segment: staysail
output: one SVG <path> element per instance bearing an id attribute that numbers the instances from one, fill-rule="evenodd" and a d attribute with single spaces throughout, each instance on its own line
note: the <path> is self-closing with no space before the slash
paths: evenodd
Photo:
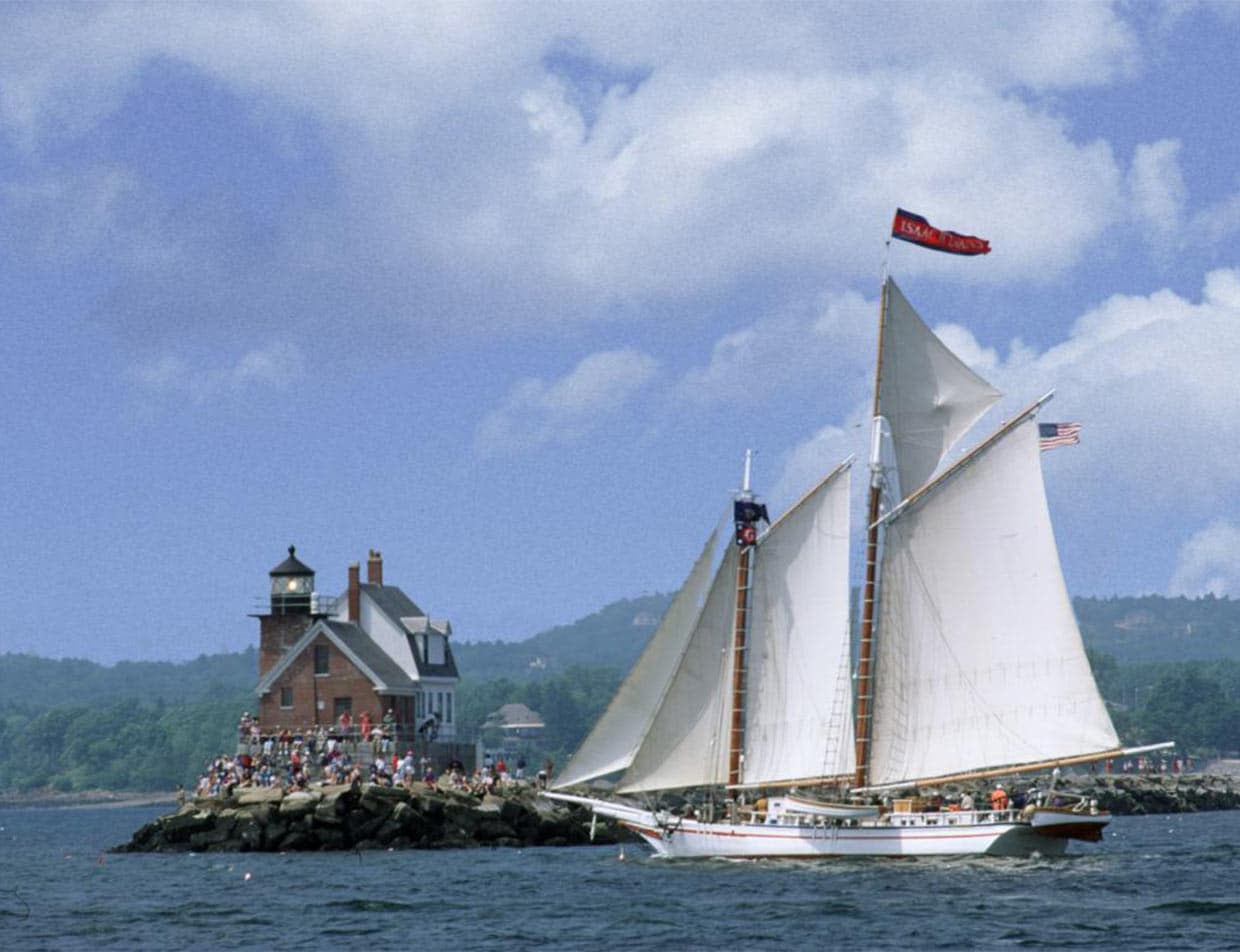
<path id="1" fill-rule="evenodd" d="M 699 619 L 712 578 L 719 532 L 718 527 L 708 538 L 688 577 L 630 672 L 594 728 L 553 784 L 554 789 L 565 788 L 622 770 L 629 766 L 656 709 L 662 698 Z"/>
<path id="2" fill-rule="evenodd" d="M 1031 414 L 1017 421 L 946 473 L 892 517 L 887 524 L 880 600 L 876 695 L 869 783 L 878 786 L 999 766 L 1025 764 L 1117 748 L 1118 738 L 1093 679 L 1061 572 L 1043 484 L 1036 422 Z"/>
<path id="3" fill-rule="evenodd" d="M 617 788 L 622 793 L 724 784 L 727 777 L 727 747 L 724 723 L 728 713 L 725 686 L 731 682 L 731 646 L 737 561 L 740 548 L 732 544 L 727 550 L 707 596 L 706 602 L 654 717 L 647 724 L 642 742 Z"/>
<path id="4" fill-rule="evenodd" d="M 853 770 L 849 628 L 849 468 L 841 465 L 759 539 L 754 575 L 751 619 L 747 642 L 748 667 L 743 780 L 748 785 L 841 774 Z"/>
<path id="5" fill-rule="evenodd" d="M 930 477 L 949 450 L 1002 394 L 974 372 L 937 338 L 923 321 L 891 278 L 886 283 L 887 297 L 880 360 L 877 407 L 890 426 L 901 497 L 907 497 Z"/>

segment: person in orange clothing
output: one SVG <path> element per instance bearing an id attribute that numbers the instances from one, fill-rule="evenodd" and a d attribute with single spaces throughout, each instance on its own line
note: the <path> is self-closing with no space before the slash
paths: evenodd
<path id="1" fill-rule="evenodd" d="M 1006 810 L 1009 804 L 1009 798 L 1001 783 L 997 783 L 990 796 L 991 806 L 993 810 L 999 811 Z"/>

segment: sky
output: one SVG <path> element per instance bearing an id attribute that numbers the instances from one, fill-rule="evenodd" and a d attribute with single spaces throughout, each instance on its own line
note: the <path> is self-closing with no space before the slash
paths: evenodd
<path id="1" fill-rule="evenodd" d="M 1240 137 L 1236 125 L 1240 5 L 1203 3 L 333 3 L 57 4 L 0 4 L 0 573 L 6 592 L 0 651 L 98 660 L 181 659 L 253 646 L 269 573 L 293 543 L 325 593 L 344 590 L 348 565 L 380 549 L 386 577 L 466 641 L 522 639 L 626 597 L 675 590 L 740 480 L 745 448 L 755 449 L 754 488 L 780 512 L 850 452 L 865 460 L 880 282 L 895 208 L 991 241 L 992 254 L 967 259 L 891 242 L 889 270 L 929 325 L 1005 396 L 974 437 L 1051 389 L 1043 420 L 1082 422 L 1082 443 L 1043 456 L 1067 587 L 1073 595 L 1240 595 Z"/>

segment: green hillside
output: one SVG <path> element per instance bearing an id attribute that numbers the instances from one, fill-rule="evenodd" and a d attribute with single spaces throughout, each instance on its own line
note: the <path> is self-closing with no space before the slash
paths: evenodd
<path id="1" fill-rule="evenodd" d="M 234 654 L 203 656 L 191 662 L 125 662 L 109 667 L 82 660 L 49 660 L 28 655 L 0 654 L 0 790 L 169 789 L 176 783 L 191 784 L 206 758 L 230 746 L 239 712 L 250 705 L 258 668 L 255 648 Z M 1074 605 L 1097 678 L 1123 741 L 1130 744 L 1173 739 L 1192 752 L 1240 750 L 1240 603 L 1225 598 L 1173 599 L 1149 596 L 1075 599 Z M 618 601 L 569 625 L 558 626 L 521 642 L 461 642 L 452 646 L 463 678 L 458 697 L 458 726 L 467 733 L 480 728 L 487 714 L 506 702 L 521 702 L 542 713 L 548 724 L 544 750 L 560 762 L 582 739 L 649 638 L 672 596 L 656 595 Z"/>
<path id="2" fill-rule="evenodd" d="M 463 678 L 472 681 L 506 678 L 519 682 L 551 678 L 580 666 L 614 668 L 627 672 L 643 648 L 672 600 L 672 595 L 660 594 L 617 601 L 569 625 L 558 626 L 519 642 L 454 642 L 452 650 Z"/>
<path id="3" fill-rule="evenodd" d="M 67 705 L 91 704 L 126 699 L 183 703 L 216 698 L 252 688 L 258 679 L 257 649 L 252 647 L 242 652 L 202 656 L 190 662 L 122 662 L 109 666 L 81 659 L 48 659 L 26 654 L 0 654 L 0 706 L 39 710 Z"/>
<path id="4" fill-rule="evenodd" d="M 1209 595 L 1199 599 L 1154 597 L 1076 598 L 1073 603 L 1084 642 L 1091 650 L 1109 655 L 1122 664 L 1129 664 L 1197 660 L 1201 661 L 1240 660 L 1240 602 Z"/>

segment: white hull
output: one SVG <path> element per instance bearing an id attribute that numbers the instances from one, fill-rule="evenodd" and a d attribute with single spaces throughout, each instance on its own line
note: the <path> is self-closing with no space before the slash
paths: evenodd
<path id="1" fill-rule="evenodd" d="M 1017 857 L 1063 855 L 1069 839 L 1099 839 L 1110 814 L 1074 814 L 1069 811 L 1021 813 L 1012 810 L 997 812 L 890 813 L 878 818 L 837 822 L 812 820 L 773 822 L 708 822 L 653 812 L 625 804 L 551 793 L 551 797 L 590 806 L 596 814 L 613 817 L 640 836 L 658 855 L 670 858 L 740 858 L 745 859 L 858 857 L 969 856 L 983 855 Z"/>

